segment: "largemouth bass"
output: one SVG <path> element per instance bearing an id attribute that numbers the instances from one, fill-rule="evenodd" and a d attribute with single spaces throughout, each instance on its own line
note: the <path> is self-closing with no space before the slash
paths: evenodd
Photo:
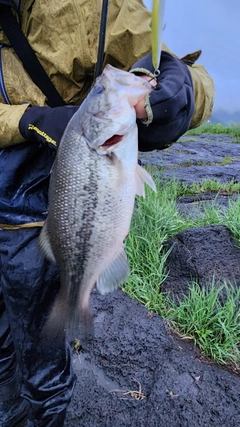
<path id="1" fill-rule="evenodd" d="M 138 136 L 134 106 L 153 89 L 150 83 L 128 72 L 107 65 L 102 74 L 96 81 L 91 91 L 68 124 L 60 143 L 50 179 L 48 216 L 40 235 L 40 247 L 45 256 L 56 262 L 60 268 L 61 278 L 61 287 L 47 322 L 47 329 L 52 331 L 75 326 L 79 321 L 87 326 L 91 324 L 89 305 L 90 293 L 96 282 L 99 291 L 103 294 L 119 287 L 128 277 L 130 270 L 123 242 L 129 231 L 136 194 L 144 196 L 144 182 L 155 190 L 155 185 L 150 175 L 138 165 Z"/>

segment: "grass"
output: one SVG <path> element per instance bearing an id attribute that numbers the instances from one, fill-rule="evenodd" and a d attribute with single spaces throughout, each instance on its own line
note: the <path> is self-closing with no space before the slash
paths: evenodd
<path id="1" fill-rule="evenodd" d="M 232 163 L 233 162 L 233 158 L 230 156 L 226 156 L 222 159 L 221 164 L 223 165 L 227 165 Z"/>
<path id="2" fill-rule="evenodd" d="M 207 123 L 207 122 L 198 127 L 199 128 L 189 130 L 185 135 L 200 135 L 204 133 L 211 134 L 223 134 L 232 136 L 236 142 L 240 143 L 240 125 L 238 124 L 233 124 L 229 126 L 224 126 L 220 124 L 215 124 Z"/>
<path id="3" fill-rule="evenodd" d="M 201 289 L 199 285 L 193 282 L 190 287 L 190 292 L 179 305 L 170 304 L 165 311 L 174 328 L 180 331 L 182 338 L 192 338 L 197 345 L 201 348 L 203 355 L 209 357 L 218 363 L 225 364 L 229 361 L 237 364 L 240 360 L 240 351 L 239 347 L 240 339 L 240 329 L 239 325 L 240 315 L 239 304 L 240 290 L 223 283 L 220 287 L 216 288 L 214 278 L 209 288 L 205 288 Z M 226 297 L 224 302 L 219 298 L 220 294 L 224 289 Z"/>
<path id="4" fill-rule="evenodd" d="M 188 189 L 188 195 L 209 192 L 225 193 L 229 194 L 238 193 L 240 192 L 240 182 L 235 183 L 233 178 L 230 182 L 225 183 L 221 183 L 218 181 L 205 179 L 203 182 L 194 184 Z"/>
<path id="5" fill-rule="evenodd" d="M 239 344 L 240 340 L 240 330 L 239 325 L 240 313 L 238 304 L 240 295 L 240 290 L 237 294 L 232 288 L 226 288 L 227 299 L 222 306 L 218 298 L 221 287 L 217 289 L 213 286 L 208 289 L 202 289 L 195 283 L 190 284 L 190 294 L 179 304 L 175 304 L 167 297 L 161 293 L 161 284 L 166 278 L 168 273 L 165 266 L 166 260 L 169 254 L 164 252 L 164 243 L 184 229 L 213 224 L 222 224 L 228 226 L 236 240 L 240 245 L 240 201 L 231 202 L 228 209 L 218 208 L 208 204 L 201 215 L 185 217 L 181 216 L 176 206 L 176 201 L 179 197 L 209 191 L 223 192 L 228 194 L 239 191 L 239 184 L 230 183 L 222 184 L 218 182 L 207 180 L 200 184 L 195 184 L 189 187 L 173 180 L 162 180 L 155 177 L 155 181 L 158 189 L 157 193 L 153 193 L 150 189 L 146 188 L 146 199 L 137 198 L 137 207 L 133 215 L 130 233 L 126 243 L 126 249 L 131 268 L 131 274 L 128 280 L 124 285 L 124 291 L 147 307 L 150 312 L 155 312 L 171 322 L 175 330 L 181 333 L 183 337 L 187 336 L 192 338 L 199 346 L 203 353 L 219 363 L 240 362 Z M 152 175 L 156 175 L 155 168 L 151 168 Z"/>

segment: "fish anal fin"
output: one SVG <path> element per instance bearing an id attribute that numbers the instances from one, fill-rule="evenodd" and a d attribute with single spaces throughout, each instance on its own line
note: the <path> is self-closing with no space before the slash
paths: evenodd
<path id="1" fill-rule="evenodd" d="M 103 273 L 102 273 L 97 281 L 97 288 L 102 295 L 106 293 L 111 292 L 115 290 L 125 282 L 130 273 L 130 268 L 128 263 L 127 256 L 123 247 L 119 254 L 111 263 Z"/>
<path id="2" fill-rule="evenodd" d="M 46 221 L 41 231 L 38 242 L 39 249 L 43 256 L 52 261 L 56 263 L 56 260 L 52 250 L 48 233 L 47 228 L 47 221 Z"/>

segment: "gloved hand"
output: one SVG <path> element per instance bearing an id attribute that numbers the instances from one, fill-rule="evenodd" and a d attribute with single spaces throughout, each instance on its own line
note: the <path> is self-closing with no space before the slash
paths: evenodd
<path id="1" fill-rule="evenodd" d="M 77 110 L 80 106 L 67 106 L 56 107 L 54 108 L 38 106 L 30 106 L 25 112 L 20 120 L 19 124 L 19 128 L 20 132 L 24 139 L 28 141 L 32 141 L 44 143 L 49 143 L 58 146 L 64 131 L 69 121 L 73 115 Z"/>
<path id="2" fill-rule="evenodd" d="M 160 66 L 160 74 L 157 78 L 157 84 L 155 88 L 146 98 L 146 110 L 149 117 L 145 120 L 137 120 L 139 135 L 139 151 L 151 151 L 155 149 L 161 150 L 175 142 L 180 136 L 188 130 L 194 110 L 194 96 L 192 80 L 190 73 L 186 65 L 179 59 L 162 50 Z M 154 78 L 154 69 L 152 62 L 151 53 L 141 59 L 133 65 L 131 72 L 140 75 L 147 75 Z"/>

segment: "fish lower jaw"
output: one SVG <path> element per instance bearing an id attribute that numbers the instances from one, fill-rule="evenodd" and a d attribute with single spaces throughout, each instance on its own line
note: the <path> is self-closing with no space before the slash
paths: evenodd
<path id="1" fill-rule="evenodd" d="M 116 144 L 110 147 L 101 146 L 97 147 L 99 148 L 97 149 L 100 154 L 110 154 L 114 151 L 116 147 L 120 145 L 120 143 L 119 143 L 117 144 Z"/>
<path id="2" fill-rule="evenodd" d="M 113 138 L 109 138 L 109 140 L 105 141 L 103 144 L 98 147 L 98 152 L 102 154 L 111 154 L 117 147 L 121 145 L 123 136 L 121 136 L 121 139 L 117 142 L 109 143 L 108 141 L 112 139 Z"/>

